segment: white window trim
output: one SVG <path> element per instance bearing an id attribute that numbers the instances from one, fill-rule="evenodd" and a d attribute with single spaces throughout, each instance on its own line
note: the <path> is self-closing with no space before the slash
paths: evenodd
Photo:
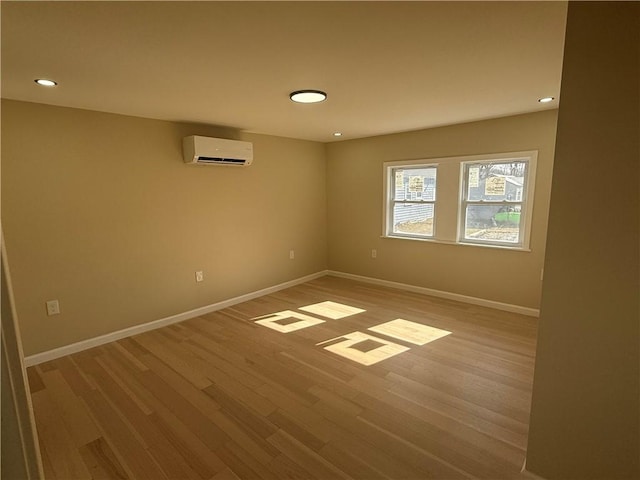
<path id="1" fill-rule="evenodd" d="M 394 202 L 392 193 L 395 179 L 390 173 L 393 169 L 404 167 L 413 168 L 417 166 L 432 167 L 437 169 L 438 164 L 433 161 L 424 159 L 384 162 L 383 185 L 383 226 L 382 237 L 391 238 L 401 238 L 413 240 L 430 241 L 435 241 L 436 230 L 435 217 L 434 220 L 434 237 L 419 237 L 408 234 L 396 233 L 392 232 L 393 226 L 391 225 L 392 217 L 392 207 Z M 435 210 L 438 198 L 437 191 L 437 172 L 436 175 L 436 201 L 432 202 Z"/>
<path id="2" fill-rule="evenodd" d="M 418 166 L 426 168 L 436 168 L 436 185 L 435 200 L 423 203 L 434 205 L 434 212 L 437 212 L 437 203 L 438 199 L 437 188 L 437 170 L 438 164 L 433 162 L 425 163 L 425 160 L 413 160 L 403 162 L 386 162 L 385 165 L 389 164 L 388 168 L 385 166 L 385 183 L 383 213 L 384 217 L 383 236 L 387 236 L 397 238 L 403 238 L 432 241 L 436 238 L 437 227 L 434 215 L 433 230 L 433 236 L 420 236 L 402 233 L 394 233 L 386 234 L 393 231 L 393 225 L 391 224 L 393 207 L 394 203 L 402 203 L 394 201 L 394 195 L 390 192 L 395 192 L 395 177 L 389 174 L 393 169 L 405 167 L 410 168 L 414 168 Z M 406 203 L 419 203 L 409 201 Z"/>
<path id="3" fill-rule="evenodd" d="M 407 240 L 486 248 L 493 248 L 522 251 L 530 251 L 530 243 L 535 193 L 535 185 L 538 150 L 528 150 L 524 151 L 438 158 L 391 161 L 383 163 L 383 204 L 382 209 L 383 219 L 382 238 Z M 462 209 L 464 181 L 463 175 L 464 163 L 473 162 L 493 161 L 500 162 L 514 161 L 520 159 L 528 159 L 528 171 L 523 194 L 526 199 L 524 203 L 524 219 L 520 231 L 521 243 L 512 245 L 507 244 L 472 242 L 463 239 L 461 234 L 464 227 L 464 213 Z M 423 166 L 437 168 L 442 165 L 449 165 L 453 163 L 458 164 L 457 193 L 457 214 L 455 218 L 439 218 L 438 214 L 439 208 L 435 208 L 434 227 L 434 237 L 420 237 L 407 234 L 392 233 L 391 188 L 392 177 L 390 173 L 393 168 Z M 445 229 L 456 231 L 455 236 L 444 237 L 438 233 L 444 230 L 437 227 L 441 222 L 455 222 L 455 228 Z M 436 201 L 441 202 L 442 198 L 438 191 L 442 186 L 440 173 L 438 170 L 436 185 Z"/>

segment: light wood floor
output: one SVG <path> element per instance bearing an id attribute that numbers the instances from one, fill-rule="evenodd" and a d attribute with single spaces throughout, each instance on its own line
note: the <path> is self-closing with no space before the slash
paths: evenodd
<path id="1" fill-rule="evenodd" d="M 28 372 L 46 476 L 50 479 L 283 479 L 454 479 L 465 478 L 510 479 L 518 477 L 525 455 L 535 350 L 536 320 L 527 317 L 332 277 L 323 278 L 194 319 L 28 368 Z M 358 331 L 409 349 L 367 367 L 324 348 L 345 341 L 344 335 Z M 452 332 L 422 346 L 367 329 L 398 318 Z M 287 310 L 326 321 L 285 334 L 256 323 L 257 317 Z M 365 311 L 334 320 L 299 308 L 328 301 Z M 375 339 L 351 347 L 366 358 L 383 350 Z M 280 328 L 290 328 L 296 319 L 278 321 Z M 338 310 L 321 311 L 330 317 Z"/>

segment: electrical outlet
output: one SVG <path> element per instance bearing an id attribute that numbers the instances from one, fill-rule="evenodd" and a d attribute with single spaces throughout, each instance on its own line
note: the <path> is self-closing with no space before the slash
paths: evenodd
<path id="1" fill-rule="evenodd" d="M 57 300 L 51 300 L 46 302 L 47 315 L 50 316 L 60 314 L 60 310 L 59 301 Z"/>
<path id="2" fill-rule="evenodd" d="M 196 270 L 195 275 L 196 282 L 203 282 L 204 278 L 204 276 L 203 271 L 197 271 Z"/>
<path id="3" fill-rule="evenodd" d="M 294 260 L 295 258 L 295 252 L 294 250 L 290 250 L 289 254 L 289 258 L 290 260 Z"/>
<path id="4" fill-rule="evenodd" d="M 376 249 L 372 249 L 371 252 L 371 258 L 377 258 L 377 251 Z"/>

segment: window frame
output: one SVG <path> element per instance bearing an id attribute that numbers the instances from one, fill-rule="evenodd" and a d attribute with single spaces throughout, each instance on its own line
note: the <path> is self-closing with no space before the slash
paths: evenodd
<path id="1" fill-rule="evenodd" d="M 383 237 L 404 238 L 431 241 L 435 240 L 436 232 L 436 217 L 438 194 L 437 195 L 438 177 L 438 164 L 433 162 L 425 163 L 425 160 L 411 160 L 413 161 L 395 162 L 386 162 L 384 175 L 385 179 L 384 202 L 384 218 Z M 406 201 L 407 200 L 399 201 L 395 200 L 395 176 L 394 171 L 401 169 L 407 170 L 416 169 L 427 169 L 432 167 L 435 171 L 435 179 L 434 200 Z M 433 205 L 433 211 L 432 235 L 421 235 L 398 232 L 393 232 L 394 206 L 397 204 Z"/>
<path id="2" fill-rule="evenodd" d="M 524 250 L 529 250 L 533 203 L 533 190 L 535 182 L 529 180 L 535 177 L 537 158 L 537 151 L 519 152 L 511 154 L 505 154 L 490 156 L 493 158 L 460 160 L 460 186 L 459 191 L 460 197 L 458 207 L 458 226 L 456 243 L 463 244 L 486 246 Z M 494 163 L 515 163 L 522 162 L 526 163 L 525 175 L 523 185 L 521 199 L 513 202 L 505 201 L 471 201 L 466 198 L 468 194 L 467 179 L 465 172 L 466 166 Z M 478 205 L 484 204 L 488 205 L 521 205 L 519 231 L 519 242 L 504 242 L 488 240 L 477 240 L 465 238 L 466 222 L 466 209 L 469 204 Z"/>
<path id="3" fill-rule="evenodd" d="M 538 150 L 523 151 L 462 156 L 390 161 L 383 162 L 383 212 L 382 238 L 410 240 L 464 246 L 469 246 L 524 251 L 530 251 L 530 245 L 534 204 Z M 519 242 L 472 241 L 464 238 L 465 216 L 464 200 L 465 190 L 464 165 L 475 163 L 509 163 L 523 160 L 527 161 L 527 171 L 523 186 L 523 199 L 518 202 L 509 202 L 522 204 Z M 413 168 L 436 167 L 436 188 L 434 206 L 433 237 L 393 232 L 393 204 L 392 199 L 395 192 L 393 183 L 395 179 L 391 172 L 400 167 Z M 449 169 L 447 179 L 441 176 L 440 168 Z M 438 192 L 442 190 L 450 192 L 446 199 Z"/>

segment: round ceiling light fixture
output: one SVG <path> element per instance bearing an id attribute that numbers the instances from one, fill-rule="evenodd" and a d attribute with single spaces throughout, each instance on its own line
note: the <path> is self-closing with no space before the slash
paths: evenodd
<path id="1" fill-rule="evenodd" d="M 548 103 L 554 100 L 554 97 L 543 97 L 538 100 L 539 103 Z"/>
<path id="2" fill-rule="evenodd" d="M 318 103 L 324 101 L 327 97 L 327 93 L 317 90 L 310 90 L 301 90 L 290 93 L 290 99 L 297 103 Z"/>
<path id="3" fill-rule="evenodd" d="M 37 79 L 33 80 L 39 85 L 49 87 L 53 87 L 57 85 L 57 82 L 54 81 L 49 79 Z"/>

